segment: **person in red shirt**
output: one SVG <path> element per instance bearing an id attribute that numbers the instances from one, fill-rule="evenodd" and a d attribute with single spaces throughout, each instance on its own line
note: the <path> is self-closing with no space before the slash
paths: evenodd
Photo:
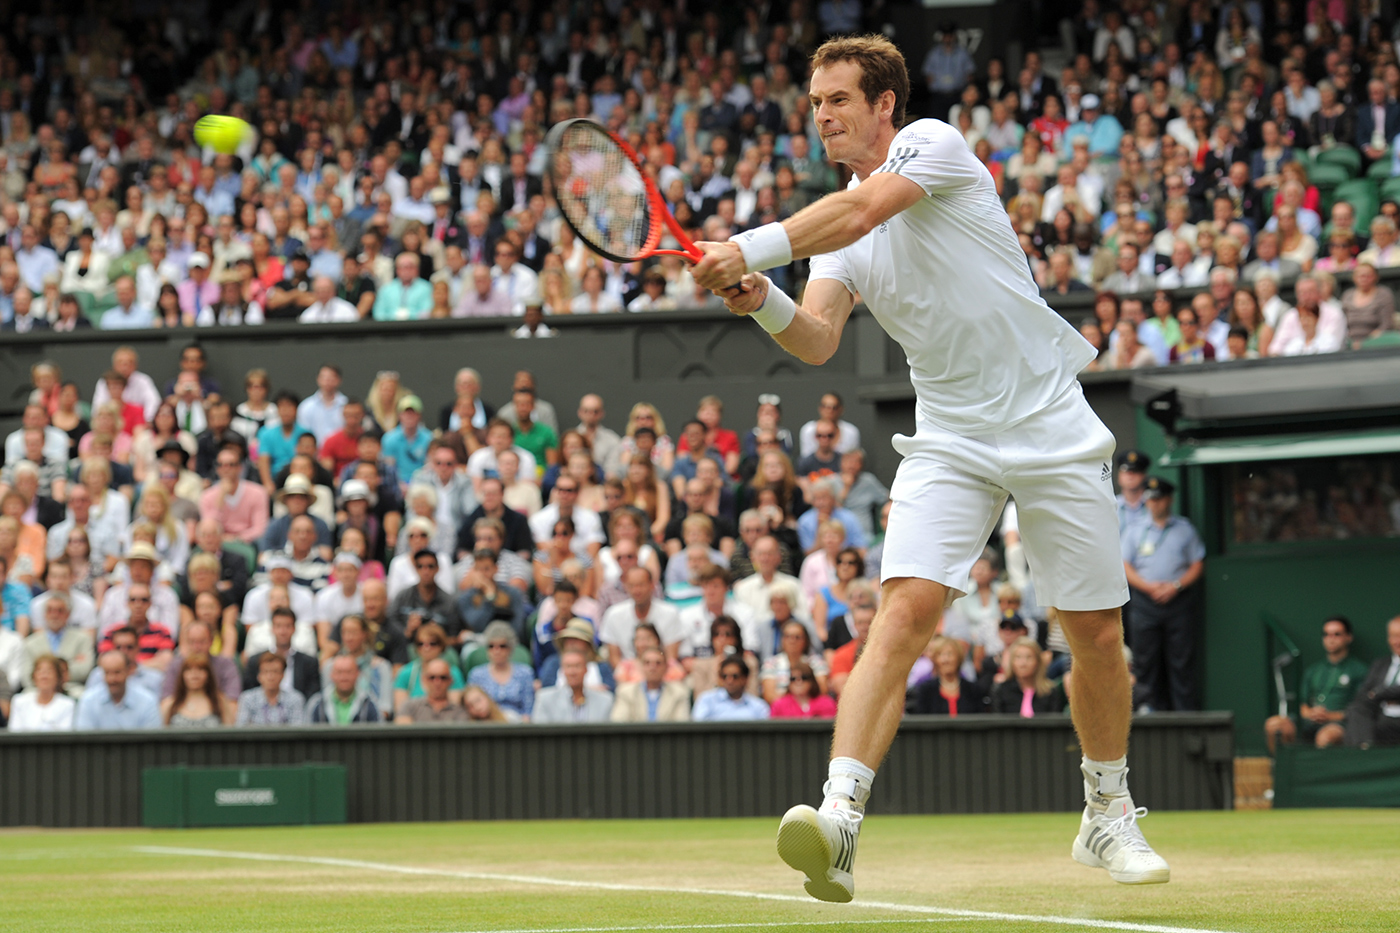
<path id="1" fill-rule="evenodd" d="M 171 632 L 164 625 L 149 620 L 148 615 L 151 605 L 151 590 L 148 585 L 134 582 L 128 586 L 127 601 L 128 619 L 124 625 L 111 629 L 103 638 L 98 647 L 99 655 L 113 649 L 112 637 L 117 631 L 130 630 L 135 632 L 138 640 L 138 661 L 141 665 L 163 671 L 168 667 L 173 657 L 175 642 Z"/>
<path id="2" fill-rule="evenodd" d="M 337 478 L 346 466 L 358 459 L 358 441 L 365 431 L 364 423 L 366 410 L 364 404 L 360 400 L 352 399 L 347 401 L 342 410 L 345 423 L 343 429 L 329 436 L 322 445 L 319 458 L 321 464 Z"/>
<path id="3" fill-rule="evenodd" d="M 134 434 L 135 430 L 146 423 L 145 413 L 141 405 L 126 401 L 121 393 L 125 391 L 128 382 L 127 378 L 115 370 L 108 370 L 103 377 L 111 398 L 122 402 L 122 432 L 129 435 Z"/>
<path id="4" fill-rule="evenodd" d="M 832 653 L 830 663 L 829 686 L 834 695 L 839 696 L 864 645 L 872 621 L 876 613 L 878 600 L 872 591 L 866 590 L 851 594 L 846 618 L 854 637 Z"/>
<path id="5" fill-rule="evenodd" d="M 726 473 L 731 476 L 736 476 L 741 457 L 741 447 L 737 433 L 721 426 L 723 411 L 723 402 L 718 396 L 710 395 L 702 398 L 698 404 L 696 419 L 706 426 L 706 445 L 720 454 Z M 683 436 L 677 447 L 678 453 L 688 450 Z"/>

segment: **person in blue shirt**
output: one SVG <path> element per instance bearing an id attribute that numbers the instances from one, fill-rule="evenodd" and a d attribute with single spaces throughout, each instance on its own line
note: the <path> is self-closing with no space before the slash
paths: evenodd
<path id="1" fill-rule="evenodd" d="M 426 463 L 429 447 L 432 441 L 431 432 L 422 426 L 422 402 L 416 395 L 407 395 L 398 404 L 398 424 L 383 436 L 382 451 L 384 458 L 393 462 L 397 476 L 408 478 L 415 475 Z"/>
<path id="2" fill-rule="evenodd" d="M 17 582 L 5 580 L 10 568 L 7 559 L 0 555 L 0 626 L 22 635 L 28 635 L 30 626 L 30 593 L 28 588 Z"/>
<path id="3" fill-rule="evenodd" d="M 1205 547 L 1189 520 L 1172 514 L 1174 485 L 1156 476 L 1148 478 L 1143 486 L 1151 520 L 1131 526 L 1122 538 L 1122 552 L 1130 593 L 1129 626 L 1138 686 L 1154 709 L 1196 710 L 1194 675 L 1195 634 L 1199 601 L 1193 587 L 1203 574 Z M 1166 667 L 1166 678 L 1161 677 L 1161 668 Z"/>
<path id="4" fill-rule="evenodd" d="M 751 673 L 747 662 L 735 654 L 724 659 L 719 666 L 719 678 L 722 685 L 706 692 L 698 698 L 692 712 L 692 719 L 696 721 L 748 721 L 769 719 L 769 704 L 746 691 Z"/>
<path id="5" fill-rule="evenodd" d="M 346 395 L 339 391 L 342 379 L 341 371 L 337 366 L 324 362 L 318 370 L 316 381 L 318 391 L 300 402 L 298 406 L 296 422 L 315 435 L 318 448 L 329 438 L 344 427 L 343 410 L 348 400 Z"/>
<path id="6" fill-rule="evenodd" d="M 1130 527 L 1152 520 L 1144 495 L 1146 480 L 1150 460 L 1146 454 L 1138 450 L 1128 450 L 1119 456 L 1117 478 L 1121 492 L 1115 497 L 1120 533 L 1120 543 Z"/>
<path id="7" fill-rule="evenodd" d="M 1115 116 L 1100 112 L 1100 101 L 1097 95 L 1087 94 L 1081 98 L 1080 120 L 1065 130 L 1063 140 L 1067 151 L 1071 147 L 1074 138 L 1081 135 L 1088 138 L 1090 154 L 1096 158 L 1116 155 L 1121 138 L 1124 134 L 1123 128 Z"/>
<path id="8" fill-rule="evenodd" d="M 311 433 L 297 422 L 299 400 L 295 393 L 283 389 L 274 399 L 279 419 L 277 423 L 264 425 L 257 434 L 259 469 L 263 485 L 271 492 L 275 487 L 273 477 L 288 465 L 295 454 L 297 440 L 302 434 Z"/>
<path id="9" fill-rule="evenodd" d="M 841 546 L 858 548 L 864 550 L 868 544 L 861 522 L 854 513 L 839 505 L 839 497 L 844 488 L 839 477 L 829 476 L 812 483 L 810 495 L 812 506 L 798 518 L 797 531 L 800 544 L 805 554 L 818 546 L 818 536 L 821 525 L 828 521 L 837 521 L 843 526 L 846 535 Z"/>
<path id="10" fill-rule="evenodd" d="M 78 705 L 75 720 L 75 730 L 123 730 L 160 728 L 162 724 L 158 703 L 153 695 L 143 690 L 129 687 L 128 680 L 131 664 L 120 651 L 111 650 L 104 653 L 99 661 L 107 691 L 86 691 Z"/>

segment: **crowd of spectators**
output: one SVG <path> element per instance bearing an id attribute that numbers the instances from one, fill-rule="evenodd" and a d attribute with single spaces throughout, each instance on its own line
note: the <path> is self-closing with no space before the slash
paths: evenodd
<path id="1" fill-rule="evenodd" d="M 847 173 L 826 161 L 804 90 L 810 52 L 825 35 L 882 25 L 879 5 L 828 2 L 692 11 L 647 0 L 578 7 L 562 2 L 495 10 L 490 3 L 417 5 L 409 15 L 345 3 L 281 10 L 259 0 L 206 19 L 193 6 L 127 22 L 105 14 L 83 22 L 49 8 L 9 14 L 0 42 L 0 320 L 7 329 L 184 327 L 506 316 L 520 336 L 550 336 L 546 315 L 720 307 L 676 257 L 622 266 L 589 253 L 561 220 L 548 177 L 544 135 L 560 119 L 589 116 L 630 139 L 681 225 L 696 239 L 717 240 L 788 215 L 846 182 Z M 1100 348 L 1099 369 L 1335 351 L 1394 328 L 1394 297 L 1375 272 L 1400 262 L 1393 199 L 1338 196 L 1309 177 L 1328 152 L 1351 152 L 1358 166 L 1400 171 L 1400 65 L 1379 19 L 1339 3 L 1200 3 L 1085 5 L 1062 29 L 1063 47 L 1027 50 L 1014 72 L 997 56 L 980 68 L 949 23 L 917 69 L 912 115 L 947 118 L 989 169 L 1045 296 L 1100 292 L 1082 332 Z M 193 142 L 192 123 L 205 112 L 242 117 L 253 129 L 234 155 L 218 154 Z M 804 263 L 772 271 L 776 282 L 800 293 Z M 1338 286 L 1336 272 L 1355 273 L 1351 287 Z M 1208 289 L 1188 301 L 1177 289 Z"/>
<path id="2" fill-rule="evenodd" d="M 119 347 L 88 402 L 50 363 L 37 364 L 22 427 L 6 437 L 0 496 L 0 713 L 14 714 L 10 728 L 117 728 L 492 720 L 546 722 L 831 717 L 876 611 L 888 490 L 866 467 L 858 429 L 843 418 L 843 400 L 829 392 L 804 425 L 785 426 L 781 397 L 763 392 L 738 432 L 724 425 L 724 401 L 707 395 L 673 437 L 655 406 L 638 401 L 612 431 L 601 396 L 583 394 L 572 420 L 543 398 L 531 372 L 519 371 L 499 408 L 485 399 L 477 372 L 461 369 L 435 427 L 397 373 L 379 372 L 365 400 L 345 395 L 337 367 L 321 365 L 312 397 L 276 391 L 265 371 L 249 371 L 237 405 L 207 373 L 204 350 L 190 344 L 161 391 L 130 347 Z M 988 553 L 909 680 L 911 712 L 1062 712 L 1066 686 L 1045 676 L 1053 662 L 1066 667 L 1065 646 L 1019 587 L 1000 582 Z M 965 704 L 934 709 L 944 650 L 955 650 Z"/>

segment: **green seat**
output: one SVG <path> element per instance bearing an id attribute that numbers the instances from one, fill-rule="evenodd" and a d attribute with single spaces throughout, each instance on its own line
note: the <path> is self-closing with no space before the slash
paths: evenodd
<path id="1" fill-rule="evenodd" d="M 1370 179 L 1352 179 L 1337 186 L 1331 193 L 1331 199 L 1324 199 L 1326 213 L 1330 214 L 1331 205 L 1338 201 L 1346 201 L 1352 205 L 1356 214 L 1356 229 L 1366 230 L 1371 220 L 1378 211 L 1380 201 L 1376 183 Z"/>
<path id="2" fill-rule="evenodd" d="M 1391 200 L 1400 201 L 1400 177 L 1389 179 L 1381 184 L 1379 194 L 1381 200 Z"/>
<path id="3" fill-rule="evenodd" d="M 1326 165 L 1335 165 L 1345 168 L 1348 172 L 1350 177 L 1356 177 L 1361 174 L 1362 160 L 1360 152 L 1351 146 L 1342 144 L 1329 149 L 1322 150 L 1317 153 L 1314 160 L 1317 166 Z"/>
<path id="4" fill-rule="evenodd" d="M 1378 349 L 1388 347 L 1400 346 L 1400 331 L 1391 330 L 1382 333 L 1376 336 L 1369 338 L 1362 343 L 1362 349 Z"/>
<path id="5" fill-rule="evenodd" d="M 1366 173 L 1366 177 L 1379 181 L 1383 181 L 1392 177 L 1392 161 L 1389 159 L 1382 159 L 1374 162 L 1369 168 Z"/>
<path id="6" fill-rule="evenodd" d="M 77 301 L 81 312 L 92 324 L 94 328 L 100 328 L 102 314 L 106 309 L 99 309 L 93 296 L 89 293 L 75 290 L 72 294 Z"/>
<path id="7" fill-rule="evenodd" d="M 1320 163 L 1312 168 L 1309 178 L 1312 184 L 1321 190 L 1329 190 L 1351 179 L 1351 175 L 1345 166 L 1326 163 Z"/>

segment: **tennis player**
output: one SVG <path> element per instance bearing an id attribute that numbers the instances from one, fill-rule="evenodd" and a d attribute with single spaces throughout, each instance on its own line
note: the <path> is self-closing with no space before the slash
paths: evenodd
<path id="1" fill-rule="evenodd" d="M 782 222 L 767 224 L 724 243 L 697 243 L 706 255 L 693 269 L 694 280 L 725 298 L 732 311 L 753 317 L 791 354 L 817 365 L 834 355 L 857 293 L 906 354 L 917 399 L 916 432 L 892 439 L 903 458 L 896 474 L 882 566 L 882 604 L 841 698 L 823 805 L 794 807 L 783 817 L 777 841 L 780 857 L 807 876 L 806 890 L 821 901 L 850 901 L 855 848 L 871 785 L 903 715 L 906 675 L 929 641 L 945 607 L 961 592 L 1009 494 L 1016 500 L 1023 543 L 1042 603 L 1056 607 L 1073 653 L 1074 699 L 1071 709 L 1083 753 L 1086 804 L 1072 857 L 1128 884 L 1168 882 L 1169 865 L 1145 842 L 1127 783 L 1126 757 L 1131 710 L 1120 608 L 1128 599 L 1111 482 L 1115 440 L 1086 402 L 1075 375 L 1096 356 L 1091 346 L 1042 300 L 991 178 L 952 126 L 925 118 L 904 125 L 909 82 L 903 55 L 883 36 L 833 38 L 816 50 L 808 93 L 827 155 L 855 173 L 847 190 L 827 196 Z M 760 272 L 811 256 L 810 277 L 801 308 Z M 731 297 L 722 289 L 741 278 L 750 291 Z"/>

